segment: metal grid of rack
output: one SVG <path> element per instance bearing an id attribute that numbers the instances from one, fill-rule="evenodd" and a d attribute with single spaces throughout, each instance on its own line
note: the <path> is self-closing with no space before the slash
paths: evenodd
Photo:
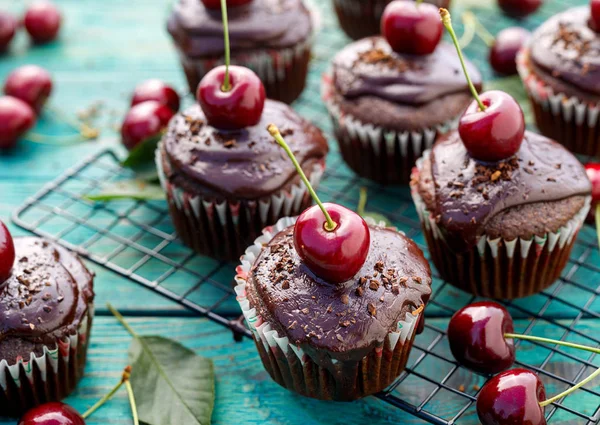
<path id="1" fill-rule="evenodd" d="M 132 171 L 122 168 L 115 152 L 108 150 L 98 153 L 74 167 L 46 186 L 14 213 L 13 219 L 17 225 L 61 244 L 85 257 L 162 295 L 205 317 L 230 328 L 239 336 L 251 336 L 241 320 L 231 283 L 235 265 L 197 256 L 177 239 L 164 201 L 143 201 L 123 200 L 104 203 L 89 202 L 84 196 L 99 190 L 106 183 L 132 178 Z M 433 424 L 476 423 L 474 409 L 477 393 L 486 378 L 469 372 L 455 363 L 450 354 L 444 330 L 436 322 L 426 324 L 424 333 L 417 338 L 407 368 L 393 386 L 377 397 Z M 530 335 L 542 330 L 546 336 L 600 347 L 600 337 L 587 333 L 583 319 L 600 319 L 600 259 L 592 226 L 586 226 L 581 232 L 568 265 L 559 282 L 537 296 L 505 303 L 521 327 L 518 331 Z M 333 142 L 328 167 L 319 190 L 323 197 L 351 207 L 358 203 L 358 187 L 365 186 L 369 191 L 369 210 L 384 214 L 400 229 L 427 251 L 408 188 L 381 187 L 356 177 L 344 164 Z M 520 351 L 529 351 L 526 365 L 517 355 L 517 364 L 538 372 L 550 392 L 558 392 L 579 381 L 600 365 L 600 359 L 592 354 L 527 342 L 517 342 Z M 323 28 L 316 47 L 315 58 L 306 93 L 294 106 L 302 114 L 313 121 L 331 135 L 331 127 L 318 94 L 320 76 L 334 52 L 347 42 L 337 27 L 330 9 L 323 5 Z M 591 383 L 574 398 L 568 397 L 546 409 L 549 423 L 600 424 L 600 385 Z M 448 318 L 458 308 L 476 299 L 435 278 L 433 295 L 427 311 L 427 318 Z M 485 62 L 485 45 L 476 39 L 467 50 L 489 78 L 490 72 Z M 507 20 L 482 11 L 481 22 L 492 32 L 508 25 Z M 551 1 L 529 26 L 533 27 L 555 11 L 567 6 L 566 2 Z"/>

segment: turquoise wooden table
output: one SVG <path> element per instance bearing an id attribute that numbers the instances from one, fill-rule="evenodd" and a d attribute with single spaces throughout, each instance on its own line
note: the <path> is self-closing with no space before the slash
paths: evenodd
<path id="1" fill-rule="evenodd" d="M 98 110 L 92 122 L 101 132 L 99 140 L 65 146 L 49 145 L 23 141 L 13 152 L 0 154 L 0 219 L 7 222 L 12 212 L 47 183 L 85 157 L 110 147 L 121 153 L 116 129 L 127 108 L 130 94 L 137 83 L 147 78 L 159 78 L 184 91 L 185 85 L 176 55 L 165 29 L 170 0 L 104 0 L 100 2 L 80 0 L 56 0 L 66 18 L 59 40 L 46 46 L 30 47 L 24 34 L 19 36 L 8 55 L 0 57 L 0 81 L 16 66 L 35 62 L 52 72 L 55 83 L 50 109 L 44 113 L 35 129 L 35 133 L 61 136 L 63 142 L 75 133 L 64 119 L 76 120 Z M 127 317 L 135 330 L 142 334 L 158 334 L 174 338 L 198 353 L 215 361 L 217 376 L 217 396 L 213 422 L 217 424 L 239 424 L 270 423 L 286 425 L 390 423 L 416 424 L 425 422 L 374 397 L 349 404 L 319 402 L 291 394 L 272 382 L 263 368 L 251 341 L 234 342 L 230 331 L 208 320 L 196 317 L 188 310 L 121 276 L 95 264 L 89 264 L 96 272 L 97 310 L 85 377 L 68 402 L 83 412 L 112 387 L 125 365 L 130 338 L 105 307 L 108 300 Z M 587 225 L 561 282 L 542 295 L 515 302 L 510 310 L 518 317 L 517 328 L 543 336 L 590 344 L 600 331 L 600 256 L 594 247 L 594 230 Z M 462 406 L 452 388 L 474 395 L 485 379 L 460 369 L 454 373 L 438 359 L 450 357 L 447 342 L 431 329 L 445 329 L 451 311 L 469 300 L 469 296 L 435 281 L 434 285 L 448 309 L 433 305 L 428 310 L 428 329 L 419 337 L 410 362 L 417 374 L 403 381 L 394 392 L 414 404 L 426 403 L 423 408 L 443 418 L 452 418 Z M 352 208 L 357 204 L 360 185 L 369 188 L 369 209 L 394 217 L 393 223 L 424 245 L 422 235 L 415 230 L 416 216 L 406 188 L 380 188 L 366 181 L 347 187 L 352 173 L 341 161 L 333 142 L 328 167 L 332 172 L 320 190 L 324 198 L 345 191 L 338 201 Z M 320 76 L 333 52 L 349 41 L 338 29 L 329 1 L 314 1 L 321 17 L 321 32 L 316 48 L 307 91 L 295 106 L 304 115 L 318 123 L 329 135 L 331 130 L 318 96 Z M 533 344 L 523 343 L 518 352 L 518 360 L 563 377 L 563 381 L 545 378 L 549 393 L 558 392 L 599 366 L 600 360 L 568 349 L 557 353 Z M 456 17 L 467 8 L 474 10 L 491 33 L 515 23 L 499 15 L 491 1 L 456 0 L 454 12 Z M 90 424 L 113 423 L 130 424 L 131 420 L 125 393 L 121 393 L 89 420 Z M 568 407 L 593 417 L 600 403 L 600 398 L 590 392 L 580 392 L 563 402 Z M 480 65 L 487 79 L 495 78 L 485 61 L 485 44 L 476 37 L 465 52 Z M 554 11 L 585 0 L 574 2 L 549 1 L 537 16 L 521 23 L 531 29 Z M 551 424 L 579 424 L 582 420 L 562 408 L 554 414 Z M 234 302 L 223 302 L 217 311 L 229 318 L 240 313 Z M 437 381 L 444 379 L 445 387 L 430 401 L 424 400 L 436 386 L 418 375 Z M 477 424 L 476 415 L 472 407 L 460 417 L 459 424 Z M 13 0 L 0 0 L 0 7 L 18 12 L 25 6 Z M 233 275 L 233 268 L 223 267 L 214 278 L 227 283 Z M 531 330 L 529 316 L 539 313 L 553 322 L 541 320 Z M 434 355 L 416 363 L 423 352 L 435 343 Z M 12 234 L 21 235 L 28 233 L 11 223 Z M 132 259 L 124 251 L 116 261 L 126 263 Z M 47 231 L 60 228 L 60 222 L 45 224 Z M 200 260 L 200 267 L 214 267 L 210 260 Z M 600 382 L 593 382 L 587 388 L 596 391 L 600 390 Z M 173 282 L 174 290 L 190 282 Z M 0 420 L 0 425 L 15 424 L 14 420 Z M 587 362 L 583 368 L 577 359 Z"/>

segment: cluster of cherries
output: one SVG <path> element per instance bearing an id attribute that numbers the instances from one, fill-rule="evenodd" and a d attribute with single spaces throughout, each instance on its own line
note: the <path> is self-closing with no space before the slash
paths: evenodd
<path id="1" fill-rule="evenodd" d="M 27 65 L 16 69 L 8 75 L 4 85 L 4 95 L 0 97 L 0 150 L 14 148 L 19 139 L 33 127 L 37 116 L 41 111 L 52 91 L 52 79 L 47 70 L 35 65 Z"/>
<path id="2" fill-rule="evenodd" d="M 31 4 L 27 9 L 22 19 L 22 24 L 34 43 L 41 44 L 49 42 L 55 39 L 59 32 L 61 24 L 61 14 L 54 4 L 46 0 L 38 0 Z M 0 52 L 5 52 L 9 47 L 17 31 L 21 24 L 14 16 L 4 11 L 0 11 Z"/>

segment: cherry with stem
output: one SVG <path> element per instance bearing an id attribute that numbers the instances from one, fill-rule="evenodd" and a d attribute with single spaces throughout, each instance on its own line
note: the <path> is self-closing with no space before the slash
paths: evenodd
<path id="1" fill-rule="evenodd" d="M 340 205 L 329 203 L 322 203 L 290 148 L 275 125 L 270 124 L 267 129 L 276 142 L 282 147 L 294 165 L 300 177 L 317 205 L 306 209 L 297 219 L 294 228 L 293 240 L 296 251 L 309 270 L 328 283 L 336 284 L 348 281 L 358 273 L 364 264 L 370 248 L 370 230 L 364 219 L 356 213 Z"/>

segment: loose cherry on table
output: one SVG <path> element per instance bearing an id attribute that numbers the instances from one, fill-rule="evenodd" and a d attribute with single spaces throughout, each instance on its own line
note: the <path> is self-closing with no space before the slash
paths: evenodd
<path id="1" fill-rule="evenodd" d="M 497 91 L 492 91 L 484 93 L 480 96 L 474 86 L 468 74 L 458 40 L 452 26 L 450 14 L 447 10 L 442 8 L 440 12 L 443 24 L 449 32 L 455 46 L 470 89 L 475 100 L 471 104 L 460 119 L 458 128 L 463 144 L 470 155 L 477 160 L 494 162 L 507 159 L 517 153 L 522 143 L 525 131 L 525 121 L 523 112 L 517 101 L 505 92 Z"/>
<path id="2" fill-rule="evenodd" d="M 591 0 L 590 3 L 590 15 L 591 13 L 590 22 L 590 27 L 597 32 L 600 32 L 600 0 Z"/>
<path id="3" fill-rule="evenodd" d="M 14 148 L 21 137 L 32 128 L 36 120 L 36 116 L 34 110 L 26 103 L 18 99 L 11 96 L 0 96 L 0 150 Z"/>
<path id="4" fill-rule="evenodd" d="M 38 113 L 40 112 L 52 92 L 53 83 L 50 74 L 44 69 L 35 65 L 26 65 L 16 69 L 10 73 L 5 82 L 4 89 L 4 94 L 15 97 L 27 103 Z"/>
<path id="5" fill-rule="evenodd" d="M 221 0 L 202 0 L 202 2 L 206 8 L 211 9 L 220 9 L 221 7 Z M 235 7 L 247 4 L 254 0 L 227 0 L 227 5 L 231 7 Z"/>
<path id="6" fill-rule="evenodd" d="M 155 136 L 159 136 L 166 127 L 170 120 L 175 113 L 167 106 L 155 101 L 147 101 L 136 105 L 131 109 L 126 116 L 121 128 L 121 134 L 123 143 L 128 150 L 131 150 L 143 141 Z"/>
<path id="7" fill-rule="evenodd" d="M 544 0 L 498 0 L 498 4 L 501 9 L 508 15 L 515 18 L 522 18 L 527 16 L 535 12 L 542 4 Z"/>
<path id="8" fill-rule="evenodd" d="M 37 0 L 29 6 L 25 14 L 23 21 L 25 28 L 34 42 L 34 43 L 41 44 L 49 42 L 55 39 L 59 32 L 62 18 L 60 12 L 54 4 L 46 0 Z"/>
<path id="9" fill-rule="evenodd" d="M 177 92 L 172 87 L 157 79 L 152 79 L 143 82 L 136 87 L 132 96 L 131 107 L 146 101 L 156 101 L 167 106 L 176 113 L 179 109 L 180 105 L 180 98 Z"/>
<path id="10" fill-rule="evenodd" d="M 4 223 L 0 220 L 0 284 L 7 280 L 10 276 L 11 272 L 15 259 L 15 252 L 14 243 L 11 235 Z"/>
<path id="11" fill-rule="evenodd" d="M 400 53 L 422 55 L 430 54 L 435 50 L 441 39 L 444 28 L 440 22 L 438 8 L 431 4 L 405 0 L 395 0 L 386 6 L 381 21 L 381 32 L 394 51 Z"/>
<path id="12" fill-rule="evenodd" d="M 370 230 L 365 220 L 356 213 L 340 205 L 329 203 L 323 204 L 315 192 L 297 160 L 275 125 L 271 124 L 268 128 L 269 133 L 285 151 L 294 164 L 300 176 L 317 205 L 309 208 L 302 213 L 298 218 L 295 225 L 293 238 L 296 251 L 305 264 L 316 276 L 332 283 L 340 283 L 348 280 L 357 274 L 364 264 L 370 248 Z"/>
<path id="13" fill-rule="evenodd" d="M 50 403 L 43 404 L 28 411 L 21 419 L 17 425 L 85 425 L 85 420 L 75 409 L 68 405 L 60 402 L 52 402 Z"/>
<path id="14" fill-rule="evenodd" d="M 509 75 L 517 74 L 517 69 L 516 60 L 517 54 L 523 45 L 527 42 L 530 37 L 530 32 L 523 28 L 519 27 L 511 27 L 501 31 L 496 37 L 490 50 L 489 61 L 493 69 L 500 74 Z"/>
<path id="15" fill-rule="evenodd" d="M 5 52 L 13 39 L 18 26 L 18 22 L 14 16 L 4 11 L 0 11 L 0 53 Z"/>
<path id="16" fill-rule="evenodd" d="M 585 167 L 587 175 L 591 182 L 592 186 L 592 207 L 588 219 L 589 223 L 594 221 L 594 215 L 596 214 L 596 210 L 600 208 L 600 163 L 587 163 Z"/>

